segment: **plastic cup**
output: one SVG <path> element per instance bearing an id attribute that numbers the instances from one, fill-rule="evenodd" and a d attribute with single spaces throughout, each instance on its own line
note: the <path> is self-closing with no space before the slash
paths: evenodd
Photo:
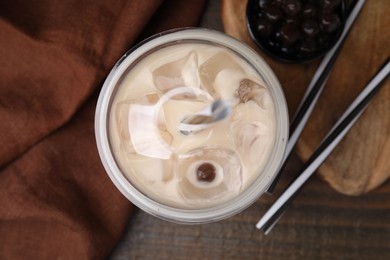
<path id="1" fill-rule="evenodd" d="M 281 166 L 288 139 L 288 113 L 285 98 L 279 82 L 270 68 L 256 52 L 241 42 L 223 33 L 207 29 L 195 28 L 184 28 L 161 33 L 145 40 L 126 53 L 113 68 L 105 81 L 98 100 L 95 118 L 95 131 L 98 150 L 101 160 L 108 175 L 120 192 L 135 205 L 145 211 L 159 218 L 178 223 L 204 223 L 216 221 L 235 215 L 254 203 L 267 189 L 272 182 Z M 261 77 L 268 89 L 273 102 L 275 114 L 275 134 L 273 144 L 265 165 L 262 170 L 253 181 L 237 194 L 228 200 L 211 206 L 193 208 L 178 206 L 162 202 L 138 187 L 125 173 L 118 158 L 113 151 L 113 144 L 109 133 L 110 129 L 109 124 L 113 101 L 124 78 L 140 61 L 152 53 L 167 47 L 184 43 L 198 43 L 225 48 L 250 65 Z"/>

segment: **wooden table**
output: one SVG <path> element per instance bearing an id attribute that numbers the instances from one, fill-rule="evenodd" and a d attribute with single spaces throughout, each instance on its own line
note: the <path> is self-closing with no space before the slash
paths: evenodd
<path id="1" fill-rule="evenodd" d="M 254 227 L 258 220 L 299 172 L 302 163 L 297 156 L 293 154 L 273 196 L 264 195 L 253 205 L 238 215 L 216 223 L 190 226 L 170 223 L 151 216 L 140 210 L 135 210 L 121 241 L 111 255 L 110 259 L 114 260 L 119 259 L 390 259 L 390 181 L 386 182 L 379 187 L 365 195 L 354 197 L 343 195 L 335 191 L 319 178 L 315 176 L 309 181 L 288 210 L 269 235 L 265 235 Z M 210 0 L 201 26 L 223 31 L 220 15 L 220 1 Z"/>

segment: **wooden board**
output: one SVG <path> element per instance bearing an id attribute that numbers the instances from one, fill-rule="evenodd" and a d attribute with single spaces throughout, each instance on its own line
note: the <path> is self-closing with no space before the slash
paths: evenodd
<path id="1" fill-rule="evenodd" d="M 320 142 L 333 125 L 390 54 L 390 5 L 388 0 L 365 1 L 366 2 L 357 20 L 353 26 L 347 38 L 323 92 L 296 147 L 296 151 L 302 160 L 307 160 Z M 388 78 L 381 90 L 374 98 L 364 113 L 340 144 L 320 168 L 318 172 L 334 189 L 342 193 L 352 195 L 359 195 L 367 192 L 377 187 L 390 177 L 390 81 Z M 291 117 L 297 108 L 308 84 L 320 61 L 302 65 L 288 64 L 275 61 L 260 51 L 251 40 L 247 30 L 245 16 L 246 0 L 222 0 L 222 19 L 225 32 L 241 40 L 257 50 L 270 65 L 279 79 L 285 92 Z"/>

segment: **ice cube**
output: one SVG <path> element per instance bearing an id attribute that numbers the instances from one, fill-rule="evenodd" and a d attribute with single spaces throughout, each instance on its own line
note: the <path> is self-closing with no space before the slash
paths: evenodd
<path id="1" fill-rule="evenodd" d="M 249 100 L 248 102 L 244 103 L 239 103 L 233 110 L 231 118 L 231 122 L 234 124 L 237 120 L 242 120 L 248 123 L 251 122 L 261 122 L 265 124 L 266 125 L 273 125 L 273 114 L 272 110 L 266 110 L 258 105 L 258 103 L 253 100 Z"/>
<path id="2" fill-rule="evenodd" d="M 240 192 L 242 185 L 242 169 L 239 157 L 233 150 L 222 147 L 213 147 L 207 146 L 192 150 L 186 154 L 179 157 L 178 168 L 179 177 L 178 188 L 179 193 L 188 204 L 201 204 L 204 206 L 208 206 L 217 204 L 229 199 Z M 212 177 L 203 175 L 199 177 L 199 167 L 203 166 L 208 163 L 207 167 L 212 169 Z"/>
<path id="3" fill-rule="evenodd" d="M 239 99 L 236 94 L 235 94 L 237 90 L 241 80 L 243 79 L 243 73 L 240 71 L 229 69 L 223 69 L 217 74 L 214 82 L 215 94 L 216 98 L 223 100 L 228 100 L 233 106 L 239 103 Z"/>
<path id="4" fill-rule="evenodd" d="M 239 83 L 239 85 L 235 93 L 235 94 L 239 99 L 241 103 L 245 103 L 251 100 L 253 100 L 259 106 L 264 109 L 267 109 L 269 105 L 265 96 L 267 95 L 267 91 L 266 87 L 250 79 L 242 79 Z"/>
<path id="5" fill-rule="evenodd" d="M 272 134 L 270 132 L 274 131 L 274 127 L 273 114 L 269 110 L 265 110 L 261 107 L 253 100 L 250 100 L 245 103 L 241 103 L 234 108 L 231 123 L 231 130 L 233 134 L 234 141 L 237 151 L 245 165 L 250 166 L 250 168 L 257 169 L 262 164 L 266 157 L 266 153 L 273 142 Z"/>
<path id="6" fill-rule="evenodd" d="M 225 52 L 219 52 L 204 62 L 199 68 L 199 74 L 201 81 L 202 87 L 204 87 L 210 94 L 215 95 L 215 91 L 213 85 L 217 75 L 219 73 L 223 70 L 231 70 L 239 72 L 244 73 L 243 69 L 235 59 L 229 54 Z"/>
<path id="7" fill-rule="evenodd" d="M 266 125 L 260 122 L 249 123 L 241 121 L 233 125 L 232 130 L 233 128 L 235 142 L 237 150 L 245 165 L 257 165 L 259 161 L 262 157 L 262 153 L 267 150 L 268 143 L 272 141 L 268 137 L 269 135 L 267 134 L 269 130 Z"/>
<path id="8" fill-rule="evenodd" d="M 130 139 L 129 133 L 128 130 L 128 113 L 131 102 L 132 101 L 123 101 L 119 103 L 118 104 L 115 110 L 115 119 L 118 131 L 119 136 L 121 139 L 121 141 L 125 141 Z"/>
<path id="9" fill-rule="evenodd" d="M 198 57 L 196 51 L 191 51 L 189 54 L 175 61 L 167 63 L 156 69 L 152 72 L 153 78 L 154 83 L 157 89 L 158 89 L 164 93 L 168 91 L 173 88 L 181 86 L 193 87 L 200 88 L 200 81 L 198 71 Z"/>
<path id="10" fill-rule="evenodd" d="M 173 168 L 175 163 L 174 160 L 174 156 L 168 160 L 161 160 L 157 158 L 152 158 L 137 154 L 132 154 L 132 156 L 127 158 L 126 171 L 131 171 L 131 174 L 126 176 L 132 181 L 139 181 L 144 183 L 144 185 L 148 185 L 163 182 L 168 182 L 172 180 L 173 176 Z"/>
<path id="11" fill-rule="evenodd" d="M 129 125 L 129 113 L 130 109 L 133 104 L 140 104 L 146 106 L 151 106 L 155 105 L 158 101 L 159 97 L 157 93 L 147 93 L 141 97 L 133 99 L 126 100 L 119 102 L 115 109 L 115 121 L 117 126 L 119 139 L 120 139 L 120 148 L 124 153 L 127 157 L 132 156 L 136 153 L 130 136 Z M 164 121 L 163 117 L 164 117 L 163 113 L 158 116 L 157 122 L 157 126 L 160 131 L 160 134 L 167 143 L 169 143 L 170 137 L 166 134 L 166 130 L 162 122 Z"/>
<path id="12" fill-rule="evenodd" d="M 149 157 L 163 159 L 168 159 L 172 156 L 173 151 L 169 144 L 165 142 L 165 141 L 160 134 L 160 130 L 158 126 L 158 117 L 161 113 L 157 106 L 153 105 L 149 106 L 136 104 L 131 104 L 129 109 L 128 118 L 128 126 L 131 142 L 133 146 L 136 153 Z"/>
<path id="13" fill-rule="evenodd" d="M 115 120 L 117 124 L 119 132 L 119 135 L 122 140 L 129 140 L 130 136 L 129 137 L 128 124 L 128 115 L 129 109 L 131 104 L 152 105 L 156 104 L 159 99 L 159 97 L 157 93 L 148 93 L 140 97 L 135 99 L 125 100 L 118 103 L 115 110 Z"/>
<path id="14" fill-rule="evenodd" d="M 121 148 L 128 157 L 133 155 L 138 154 L 154 158 L 169 159 L 172 153 L 170 145 L 173 139 L 166 127 L 164 111 L 158 105 L 161 99 L 157 93 L 149 93 L 137 98 L 123 101 L 119 103 L 116 109 L 115 117 L 119 134 Z"/>

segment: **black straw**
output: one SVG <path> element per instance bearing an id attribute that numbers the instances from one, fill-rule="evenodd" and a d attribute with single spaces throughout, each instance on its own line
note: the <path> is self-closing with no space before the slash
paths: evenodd
<path id="1" fill-rule="evenodd" d="M 364 3 L 364 0 L 353 0 L 349 6 L 346 12 L 347 19 L 345 27 L 339 40 L 332 50 L 327 54 L 319 66 L 308 88 L 308 91 L 301 103 L 290 125 L 290 131 L 288 143 L 282 166 L 275 178 L 267 190 L 267 193 L 272 194 L 281 175 L 286 166 L 290 154 L 305 126 L 322 91 L 327 81 L 329 75 L 337 58 L 341 48 L 352 25 L 360 11 Z"/>
<path id="2" fill-rule="evenodd" d="M 316 150 L 306 163 L 301 174 L 298 177 L 286 190 L 271 207 L 260 220 L 257 224 L 256 227 L 263 230 L 267 235 L 272 228 L 291 203 L 306 182 L 329 155 L 357 120 L 363 112 L 372 98 L 378 91 L 390 73 L 390 57 L 388 57 L 385 63 L 346 111 L 324 139 Z"/>

